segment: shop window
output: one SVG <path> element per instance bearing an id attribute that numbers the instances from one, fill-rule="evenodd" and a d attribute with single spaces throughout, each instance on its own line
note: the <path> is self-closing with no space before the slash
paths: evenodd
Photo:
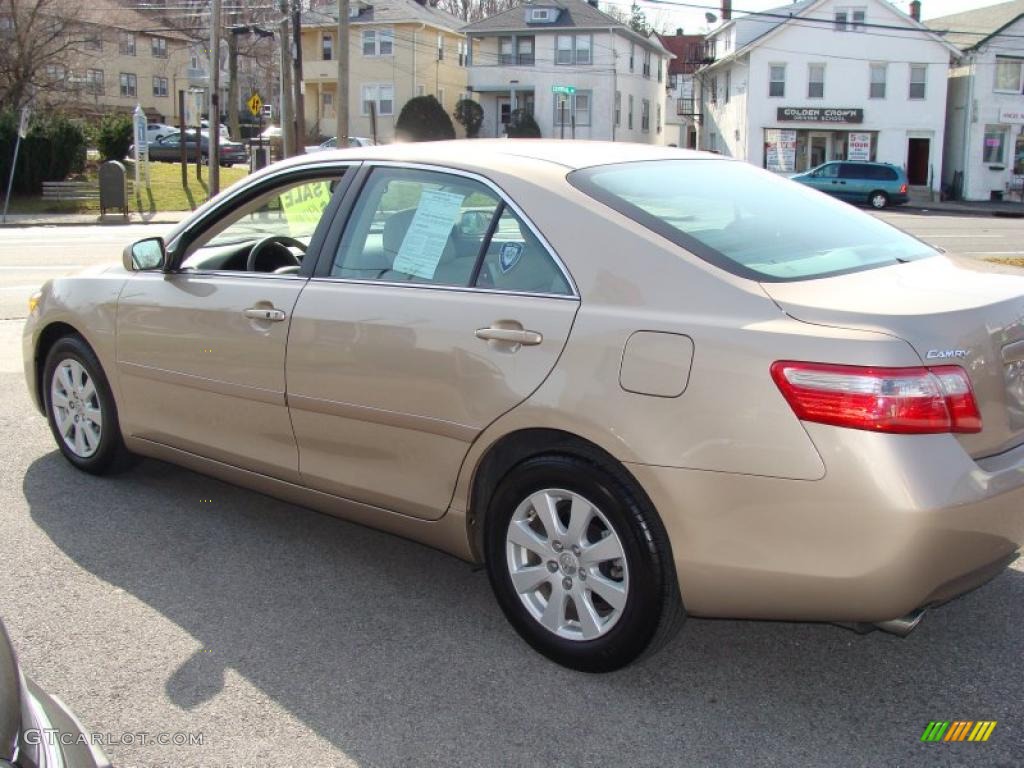
<path id="1" fill-rule="evenodd" d="M 991 125 L 987 125 L 985 130 L 983 152 L 983 162 L 988 164 L 1001 165 L 1005 163 L 1006 138 L 1006 133 L 1005 129 L 998 126 Z"/>

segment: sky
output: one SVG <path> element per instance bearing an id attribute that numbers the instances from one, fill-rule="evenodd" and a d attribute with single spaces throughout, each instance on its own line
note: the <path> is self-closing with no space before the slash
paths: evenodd
<path id="1" fill-rule="evenodd" d="M 656 28 L 666 28 L 669 33 L 674 33 L 677 27 L 682 27 L 687 34 L 695 34 L 707 31 L 708 27 L 704 17 L 707 12 L 718 14 L 721 0 L 679 0 L 688 4 L 708 7 L 704 8 L 686 8 L 639 0 L 649 21 L 654 23 Z M 992 0 L 922 0 L 922 18 L 926 20 L 987 6 L 999 3 Z M 787 0 L 733 0 L 734 15 L 738 16 L 740 11 L 760 11 L 784 6 Z M 910 0 L 891 0 L 893 5 L 904 12 L 908 12 Z M 613 0 L 612 4 L 625 10 L 629 8 L 630 0 Z"/>

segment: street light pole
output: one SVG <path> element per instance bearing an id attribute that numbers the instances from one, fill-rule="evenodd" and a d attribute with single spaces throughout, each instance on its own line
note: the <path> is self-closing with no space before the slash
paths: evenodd
<path id="1" fill-rule="evenodd" d="M 209 193 L 211 198 L 219 192 L 219 132 L 220 122 L 219 99 L 220 77 L 220 49 L 221 11 L 222 5 L 221 0 L 212 0 L 211 15 L 210 58 L 211 62 L 210 83 L 210 103 L 208 119 L 209 171 Z M 201 142 L 197 149 L 201 156 Z"/>

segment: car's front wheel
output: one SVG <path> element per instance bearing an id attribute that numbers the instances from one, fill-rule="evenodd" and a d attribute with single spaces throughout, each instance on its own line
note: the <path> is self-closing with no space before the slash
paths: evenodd
<path id="1" fill-rule="evenodd" d="M 868 201 L 872 208 L 880 210 L 886 208 L 890 202 L 888 196 L 884 191 L 876 190 L 869 195 Z"/>
<path id="2" fill-rule="evenodd" d="M 107 379 L 95 354 L 85 341 L 77 336 L 67 336 L 56 342 L 47 355 L 44 367 L 43 389 L 47 415 L 51 430 L 62 454 L 79 469 L 95 474 L 102 474 L 124 462 L 128 457 L 120 432 L 116 407 Z"/>
<path id="3" fill-rule="evenodd" d="M 485 535 L 487 566 L 492 587 L 510 623 L 530 645 L 556 662 L 581 671 L 604 672 L 619 668 L 668 641 L 680 624 L 684 614 L 667 536 L 654 509 L 628 478 L 608 467 L 570 456 L 553 455 L 532 458 L 514 468 L 497 488 L 488 513 Z"/>

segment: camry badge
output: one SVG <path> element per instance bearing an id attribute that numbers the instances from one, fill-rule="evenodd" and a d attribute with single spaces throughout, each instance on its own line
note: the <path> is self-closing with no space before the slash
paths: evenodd
<path id="1" fill-rule="evenodd" d="M 926 359 L 954 359 L 965 358 L 968 354 L 969 350 L 961 349 L 932 349 L 927 352 Z"/>

